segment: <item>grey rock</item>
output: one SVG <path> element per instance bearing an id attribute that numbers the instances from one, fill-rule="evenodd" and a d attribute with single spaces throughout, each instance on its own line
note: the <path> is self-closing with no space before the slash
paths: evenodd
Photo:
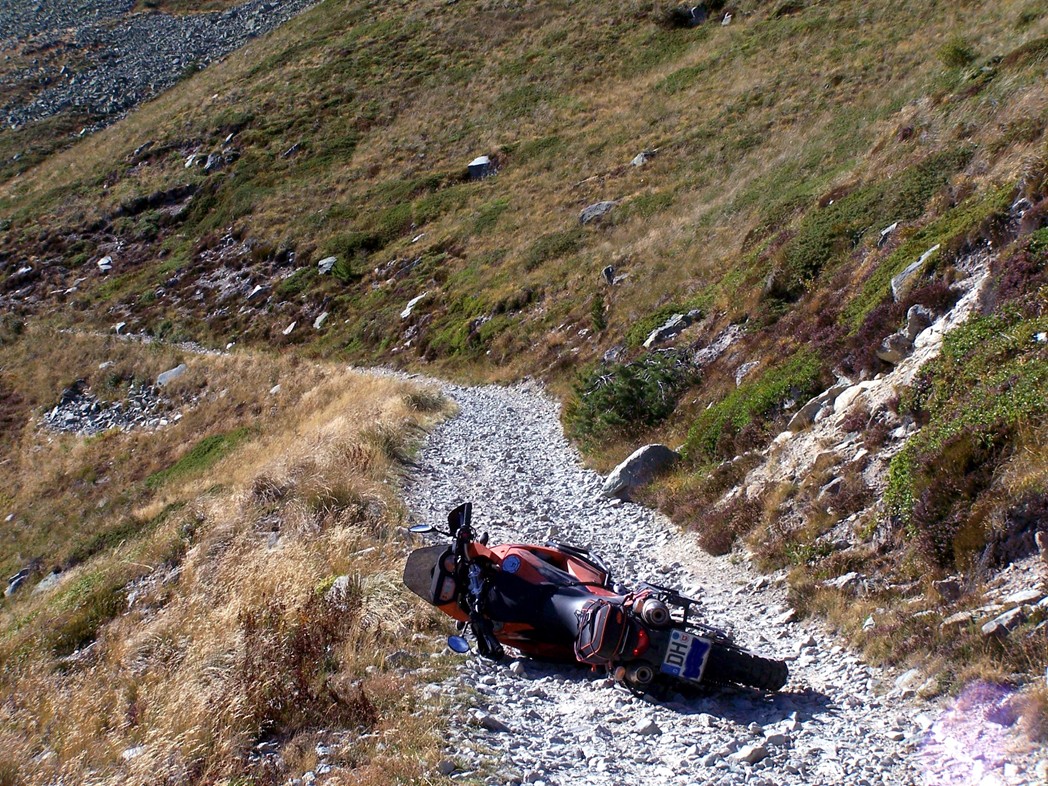
<path id="1" fill-rule="evenodd" d="M 834 399 L 851 386 L 850 381 L 844 380 L 837 383 L 808 401 L 791 419 L 787 427 L 788 431 L 795 432 L 812 424 L 819 412 L 828 406 L 832 406 Z"/>
<path id="2" fill-rule="evenodd" d="M 644 342 L 643 346 L 650 349 L 654 345 L 668 341 L 676 336 L 692 324 L 692 319 L 689 315 L 678 313 L 669 317 L 665 323 L 651 332 Z"/>
<path id="3" fill-rule="evenodd" d="M 817 497 L 817 501 L 824 503 L 828 501 L 829 499 L 838 495 L 844 484 L 844 477 L 836 477 L 821 488 Z"/>
<path id="4" fill-rule="evenodd" d="M 509 727 L 492 715 L 485 713 L 479 717 L 478 722 L 483 728 L 496 733 L 502 733 L 510 731 Z"/>
<path id="5" fill-rule="evenodd" d="M 908 311 L 906 317 L 906 321 L 905 335 L 911 342 L 915 340 L 917 336 L 927 328 L 933 324 L 935 316 L 929 309 L 922 305 L 917 304 L 911 307 Z"/>
<path id="6" fill-rule="evenodd" d="M 755 369 L 760 365 L 758 361 L 750 361 L 739 366 L 735 373 L 735 385 L 738 387 L 749 373 Z"/>
<path id="7" fill-rule="evenodd" d="M 318 261 L 318 272 L 323 275 L 331 272 L 337 261 L 337 257 L 333 256 L 329 256 Z"/>
<path id="8" fill-rule="evenodd" d="M 902 271 L 891 279 L 891 289 L 894 301 L 898 302 L 904 299 L 912 290 L 923 273 L 926 264 L 935 253 L 939 250 L 940 246 L 936 244 L 922 255 L 918 260 L 908 266 Z"/>
<path id="9" fill-rule="evenodd" d="M 913 668 L 908 670 L 897 677 L 894 684 L 897 691 L 902 691 L 916 689 L 924 680 L 924 676 L 920 669 Z"/>
<path id="10" fill-rule="evenodd" d="M 338 607 L 345 607 L 349 602 L 352 596 L 351 581 L 349 575 L 339 575 L 334 581 L 325 594 L 325 600 L 330 603 Z"/>
<path id="11" fill-rule="evenodd" d="M 185 363 L 181 364 L 158 375 L 156 383 L 158 387 L 162 387 L 167 385 L 184 375 L 189 370 Z"/>
<path id="12" fill-rule="evenodd" d="M 313 325 L 314 330 L 320 330 L 323 326 L 329 316 L 329 312 L 323 312 L 314 320 Z"/>
<path id="13" fill-rule="evenodd" d="M 639 167 L 643 166 L 651 160 L 656 154 L 656 150 L 644 150 L 636 155 L 631 161 L 631 165 L 635 167 Z"/>
<path id="14" fill-rule="evenodd" d="M 862 583 L 862 576 L 856 572 L 848 572 L 836 578 L 826 580 L 821 583 L 825 586 L 842 590 L 857 588 Z"/>
<path id="15" fill-rule="evenodd" d="M 652 720 L 639 722 L 635 730 L 636 733 L 642 736 L 652 736 L 662 734 L 662 729 Z"/>
<path id="16" fill-rule="evenodd" d="M 913 350 L 913 343 L 907 336 L 901 333 L 894 333 L 885 338 L 875 352 L 878 358 L 886 362 L 894 365 L 899 363 L 907 357 Z"/>
<path id="17" fill-rule="evenodd" d="M 780 731 L 773 731 L 766 735 L 765 742 L 769 745 L 779 747 L 783 746 L 787 743 L 789 739 L 788 735 Z"/>
<path id="18" fill-rule="evenodd" d="M 661 444 L 649 444 L 638 449 L 615 468 L 606 480 L 600 494 L 606 498 L 629 499 L 631 492 L 649 483 L 658 474 L 672 467 L 680 458 L 680 454 Z"/>
<path id="19" fill-rule="evenodd" d="M 1034 589 L 1029 589 L 1016 592 L 1009 595 L 1003 599 L 1003 603 L 1007 605 L 1020 605 L 1033 604 L 1038 602 L 1045 597 L 1045 593 L 1040 590 Z"/>
<path id="20" fill-rule="evenodd" d="M 999 638 L 1005 637 L 1025 620 L 1025 614 L 1022 608 L 1015 608 L 1004 613 L 984 624 L 981 629 L 984 636 L 988 638 L 994 637 Z"/>
<path id="21" fill-rule="evenodd" d="M 10 578 L 4 592 L 4 597 L 9 597 L 15 593 L 24 583 L 27 580 L 31 573 L 30 569 L 26 568 L 19 571 Z"/>
<path id="22" fill-rule="evenodd" d="M 952 627 L 964 625 L 969 623 L 976 617 L 971 611 L 960 611 L 948 617 L 940 624 L 940 628 L 946 629 Z"/>
<path id="23" fill-rule="evenodd" d="M 495 174 L 495 172 L 491 158 L 486 155 L 482 155 L 473 159 L 467 166 L 468 174 L 471 180 L 476 180 L 485 178 Z"/>
<path id="24" fill-rule="evenodd" d="M 407 304 L 400 314 L 400 319 L 409 319 L 418 303 L 427 296 L 428 292 L 423 292 L 423 293 L 411 299 Z"/>
<path id="25" fill-rule="evenodd" d="M 33 589 L 33 594 L 40 594 L 48 592 L 55 588 L 61 580 L 62 574 L 58 572 L 53 571 L 38 583 Z"/>
<path id="26" fill-rule="evenodd" d="M 101 272 L 107 272 L 113 269 L 113 260 L 111 256 L 107 255 L 99 259 L 96 264 L 98 268 Z"/>
<path id="27" fill-rule="evenodd" d="M 890 225 L 882 230 L 881 230 L 878 241 L 878 247 L 883 247 L 891 236 L 899 226 L 899 222 L 895 222 Z"/>
<path id="28" fill-rule="evenodd" d="M 754 764 L 766 758 L 770 754 L 767 748 L 764 744 L 757 743 L 742 747 L 734 756 L 738 761 L 750 764 Z"/>
<path id="29" fill-rule="evenodd" d="M 439 762 L 437 766 L 437 771 L 443 776 L 449 776 L 456 771 L 457 767 L 455 763 L 447 758 Z"/>
<path id="30" fill-rule="evenodd" d="M 962 586 L 960 580 L 956 576 L 940 580 L 933 581 L 933 587 L 938 594 L 946 601 L 955 601 L 960 597 L 962 590 Z"/>
<path id="31" fill-rule="evenodd" d="M 584 225 L 599 221 L 616 206 L 618 201 L 602 201 L 588 206 L 581 211 L 579 215 L 579 222 Z"/>

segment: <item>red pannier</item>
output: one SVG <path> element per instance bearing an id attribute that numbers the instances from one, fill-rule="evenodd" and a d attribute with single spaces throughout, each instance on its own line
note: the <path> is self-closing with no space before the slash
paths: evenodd
<path id="1" fill-rule="evenodd" d="M 626 612 L 621 602 L 614 602 L 601 598 L 596 598 L 587 602 L 579 614 L 579 629 L 574 646 L 577 659 L 581 662 L 593 665 L 606 666 L 620 658 L 628 632 L 628 624 Z"/>

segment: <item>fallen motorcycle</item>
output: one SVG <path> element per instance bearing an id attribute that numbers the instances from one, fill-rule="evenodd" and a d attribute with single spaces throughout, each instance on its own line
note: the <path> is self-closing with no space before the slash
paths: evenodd
<path id="1" fill-rule="evenodd" d="M 410 528 L 415 533 L 439 531 L 453 539 L 451 545 L 436 545 L 412 550 L 404 569 L 404 583 L 413 592 L 459 622 L 461 632 L 469 630 L 482 657 L 501 660 L 506 645 L 536 659 L 581 663 L 607 670 L 617 680 L 638 694 L 676 684 L 735 684 L 775 692 L 785 684 L 789 673 L 785 662 L 759 657 L 736 646 L 727 632 L 699 623 L 692 612 L 698 602 L 666 587 L 641 582 L 633 590 L 614 582 L 606 565 L 588 550 L 559 543 L 488 545 L 487 532 L 477 537 L 471 525 L 472 504 L 467 502 L 449 513 L 447 532 L 425 524 Z M 470 645 L 459 636 L 449 639 L 452 648 L 464 653 Z"/>

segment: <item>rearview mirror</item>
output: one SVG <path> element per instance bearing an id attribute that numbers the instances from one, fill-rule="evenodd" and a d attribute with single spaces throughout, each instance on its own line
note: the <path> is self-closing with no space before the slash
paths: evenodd
<path id="1" fill-rule="evenodd" d="M 412 533 L 418 534 L 422 534 L 434 531 L 435 528 L 429 524 L 418 524 L 410 527 L 409 530 Z"/>
<path id="2" fill-rule="evenodd" d="M 452 510 L 448 515 L 448 521 L 449 531 L 452 537 L 456 535 L 460 528 L 469 526 L 471 522 L 472 503 L 466 502 Z"/>
<path id="3" fill-rule="evenodd" d="M 449 648 L 455 652 L 460 654 L 464 654 L 470 651 L 470 646 L 468 642 L 464 637 L 458 636 L 450 636 L 447 641 Z"/>

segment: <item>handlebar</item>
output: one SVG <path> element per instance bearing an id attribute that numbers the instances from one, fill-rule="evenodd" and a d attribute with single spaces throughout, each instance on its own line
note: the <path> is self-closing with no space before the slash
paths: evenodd
<path id="1" fill-rule="evenodd" d="M 506 652 L 495 636 L 492 622 L 485 612 L 485 577 L 483 569 L 477 562 L 469 558 L 468 545 L 474 538 L 474 532 L 467 521 L 459 527 L 455 533 L 455 545 L 454 550 L 457 578 L 457 585 L 460 589 L 459 605 L 468 615 L 470 628 L 476 638 L 478 650 L 481 656 L 493 660 L 501 660 Z"/>

